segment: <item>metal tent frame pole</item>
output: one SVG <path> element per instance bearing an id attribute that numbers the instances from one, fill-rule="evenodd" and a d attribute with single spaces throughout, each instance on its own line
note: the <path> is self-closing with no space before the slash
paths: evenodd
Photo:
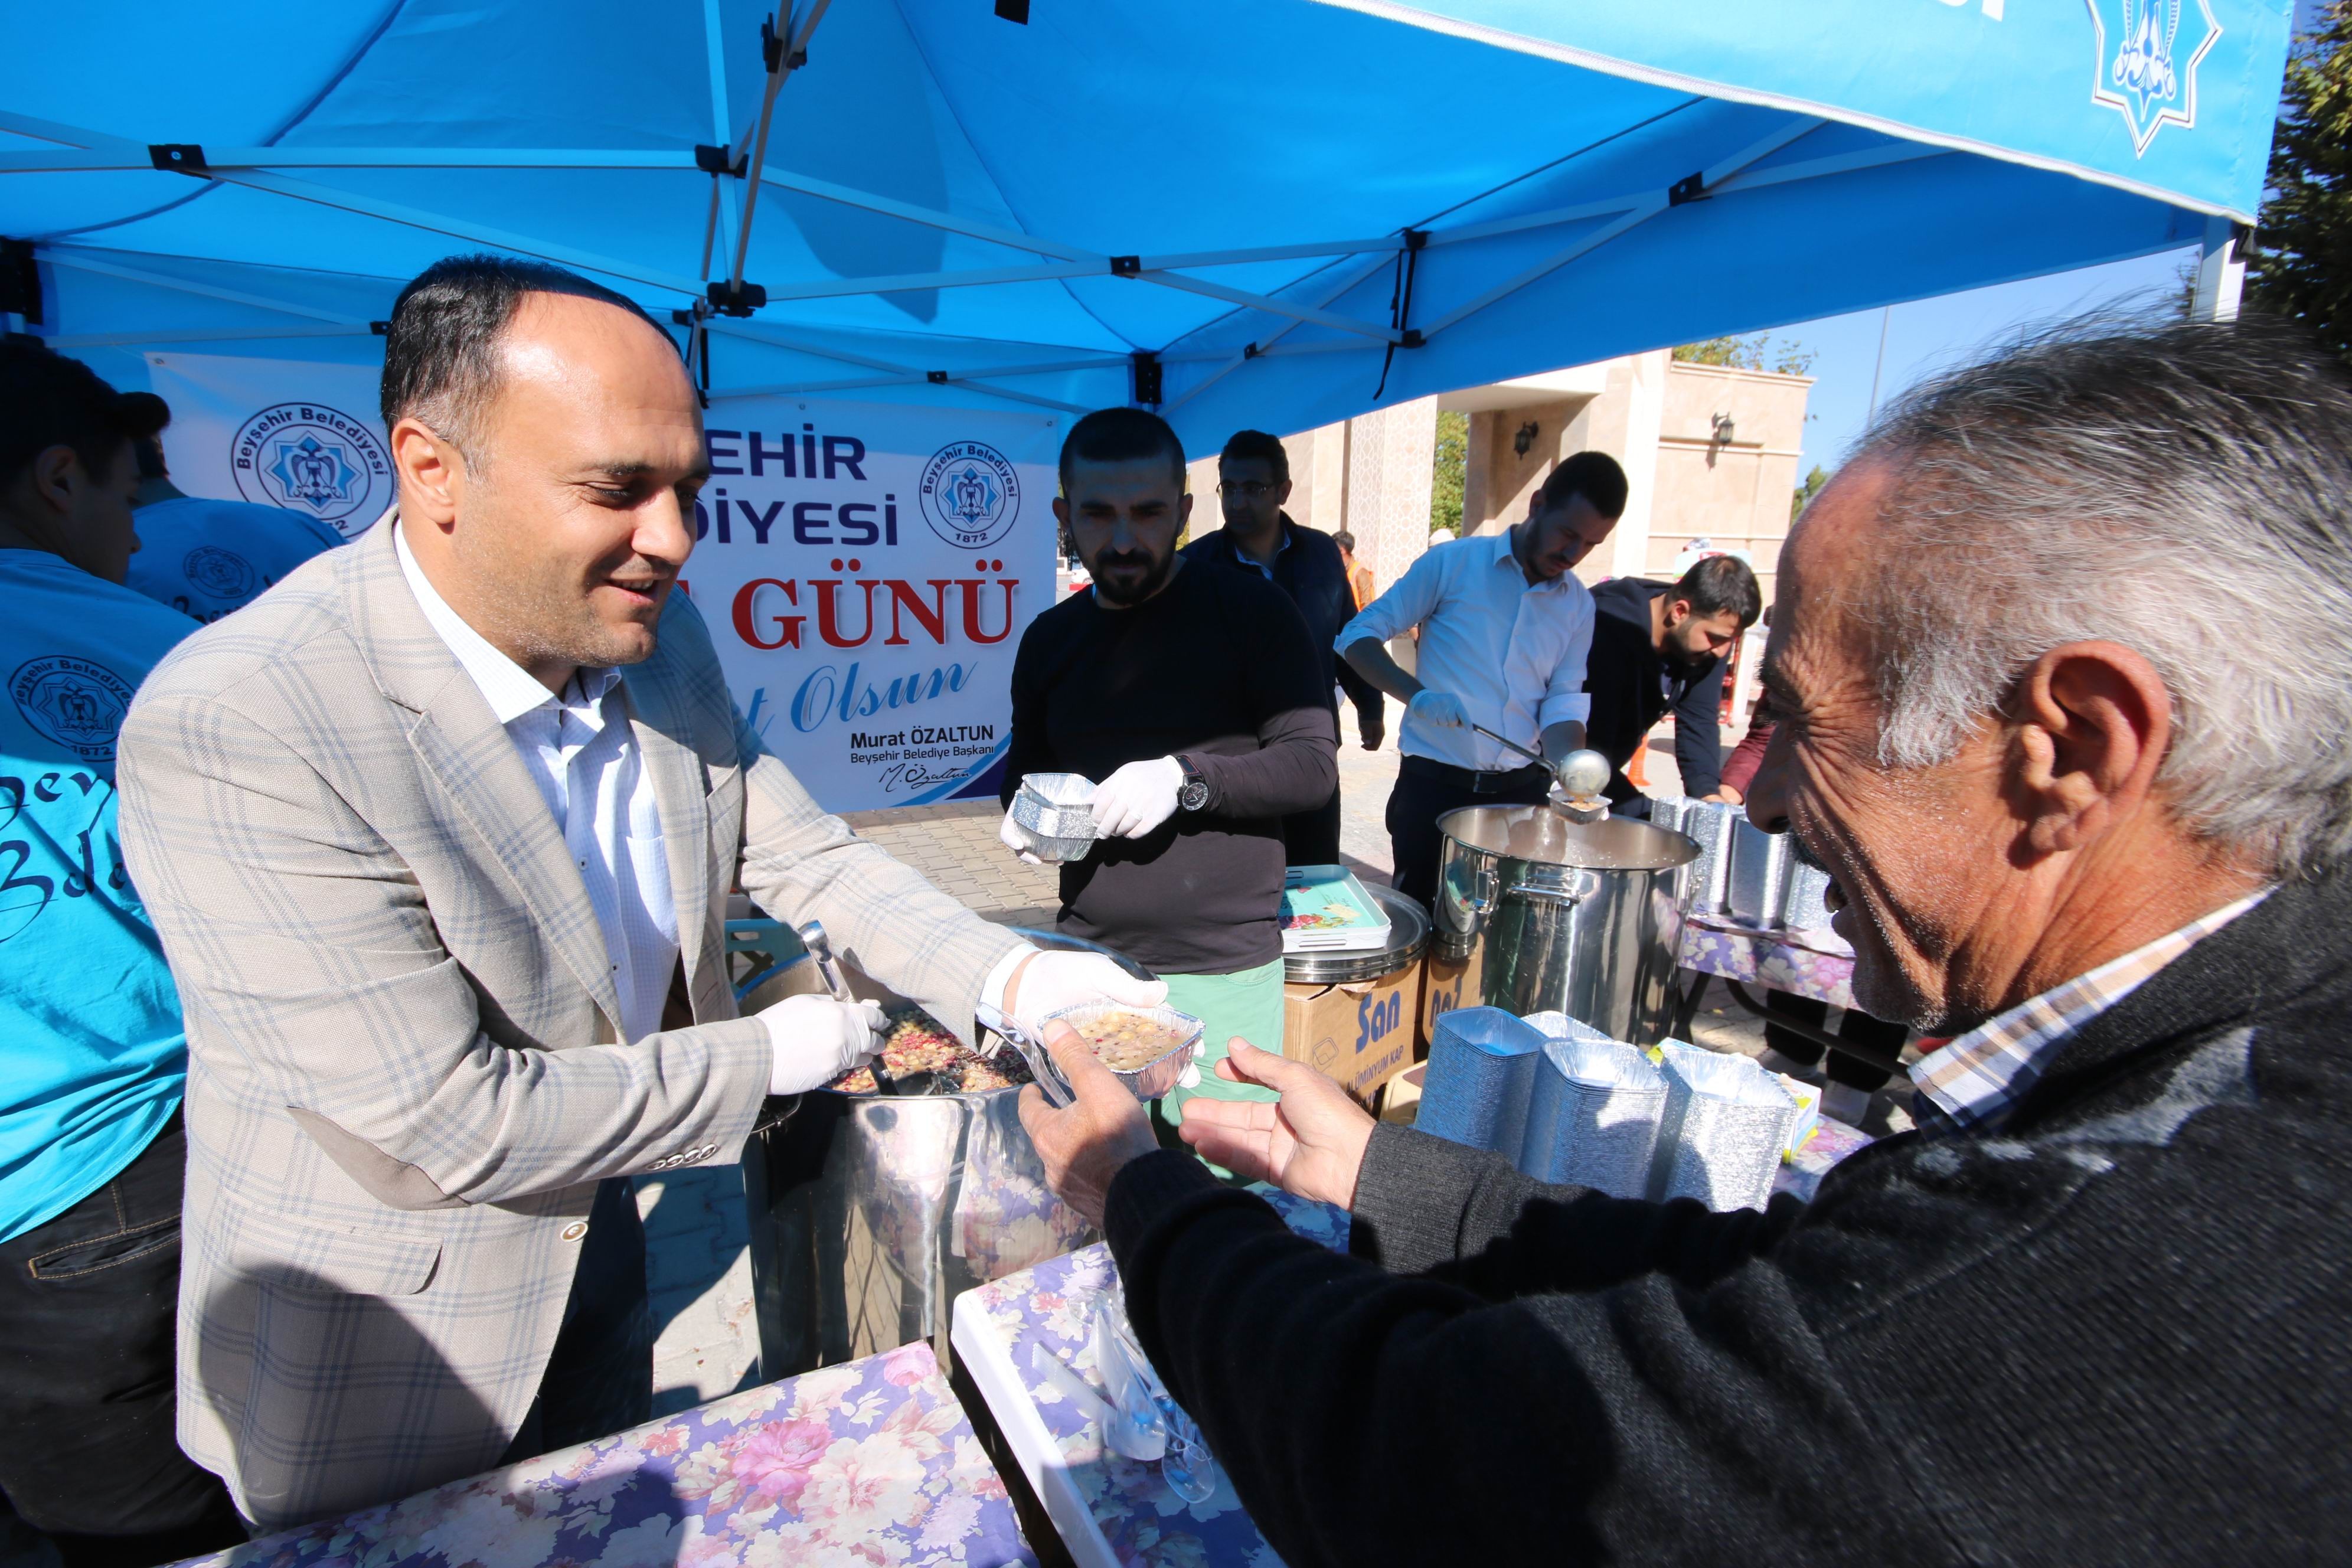
<path id="1" fill-rule="evenodd" d="M 1359 319 L 1335 307 L 1408 247 L 1407 233 L 1199 251 L 1118 255 L 766 166 L 776 95 L 806 58 L 804 52 L 831 0 L 812 0 L 780 34 L 769 24 L 771 63 L 759 114 L 728 146 L 731 172 L 743 181 L 726 279 L 712 279 L 727 174 L 713 173 L 713 198 L 703 227 L 700 279 L 286 175 L 283 169 L 601 169 L 689 172 L 705 168 L 691 153 L 652 150 L 152 146 L 99 132 L 0 110 L 0 129 L 54 143 L 58 151 L 0 153 L 0 174 L 164 168 L 548 260 L 695 300 L 694 331 L 708 355 L 707 332 L 737 333 L 736 325 L 709 319 L 711 306 L 750 318 L 744 275 L 760 188 L 774 187 L 1039 257 L 1032 264 L 772 284 L 749 292 L 771 303 L 1112 277 L 1214 300 L 1279 322 L 1237 348 L 1183 348 L 1233 318 L 1229 311 L 1156 351 L 1162 363 L 1213 363 L 1215 367 L 1166 403 L 1177 407 L 1259 358 L 1423 344 L 1646 224 L 1691 203 L 1955 154 L 1947 146 L 1898 140 L 1832 155 L 1754 167 L 1832 121 L 1797 117 L 1671 186 L 1532 213 L 1419 230 L 1421 245 L 1433 251 L 1545 229 L 1597 224 L 1556 250 L 1414 329 Z M 1075 405 L 989 383 L 989 379 L 1116 366 L 1125 355 L 1087 354 L 1044 366 L 925 368 L 857 356 L 761 331 L 741 335 L 874 371 L 871 376 L 780 382 L 759 390 L 793 393 L 937 384 L 1063 411 Z M 348 331 L 365 325 L 331 311 L 152 273 L 37 240 L 49 259 L 133 281 L 300 316 Z M 1325 258 L 1345 262 L 1335 279 L 1319 268 L 1274 294 L 1234 288 L 1194 274 L 1224 267 Z M 2226 220 L 2215 219 L 2200 282 L 2199 308 L 2210 314 L 2233 307 L 2237 275 Z M 724 73 L 712 38 L 714 117 L 723 122 Z M 1281 341 L 1304 325 L 1345 336 L 1298 343 Z M 208 336 L 264 335 L 234 328 Z"/>

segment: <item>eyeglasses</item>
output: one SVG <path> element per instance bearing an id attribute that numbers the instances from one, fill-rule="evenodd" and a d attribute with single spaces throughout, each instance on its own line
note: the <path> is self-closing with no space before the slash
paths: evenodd
<path id="1" fill-rule="evenodd" d="M 1276 484 L 1255 481 L 1244 481 L 1234 484 L 1220 483 L 1217 488 L 1221 496 L 1236 497 L 1248 502 L 1254 503 L 1275 492 L 1279 487 Z"/>

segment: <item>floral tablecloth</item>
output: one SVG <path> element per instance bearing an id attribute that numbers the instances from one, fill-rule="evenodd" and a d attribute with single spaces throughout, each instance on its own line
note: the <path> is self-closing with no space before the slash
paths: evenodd
<path id="1" fill-rule="evenodd" d="M 1685 919 L 1679 961 L 1682 967 L 1843 1007 L 1852 1006 L 1851 978 L 1854 963 L 1849 949 L 1831 933 L 1760 930 L 1730 918 L 1693 914 Z"/>
<path id="2" fill-rule="evenodd" d="M 1227 1477 L 1204 1502 L 1188 1504 L 1163 1482 L 1158 1464 L 1131 1461 L 1108 1447 L 1097 1416 L 1034 1370 L 1033 1357 L 1041 1350 L 1070 1370 L 1099 1397 L 1105 1393 L 1094 1355 L 1091 1325 L 1094 1306 L 1117 1280 L 1108 1247 L 1098 1243 L 984 1285 L 958 1300 L 953 1338 L 960 1363 L 973 1378 L 1076 1562 L 1087 1568 L 1279 1568 L 1279 1560 L 1242 1508 Z M 1295 1231 L 1337 1249 L 1346 1247 L 1349 1222 L 1347 1211 L 1259 1187 Z"/>
<path id="3" fill-rule="evenodd" d="M 940 1568 L 1034 1564 L 1005 1490 L 926 1343 L 919 1343 L 730 1396 L 636 1429 L 333 1521 L 268 1537 L 193 1563 L 213 1568 L 701 1568 L 740 1564 L 768 1568 Z"/>

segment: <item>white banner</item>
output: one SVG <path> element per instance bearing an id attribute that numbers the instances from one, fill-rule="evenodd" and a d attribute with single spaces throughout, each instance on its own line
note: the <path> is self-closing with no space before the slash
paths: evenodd
<path id="1" fill-rule="evenodd" d="M 987 773 L 1009 743 L 1011 670 L 1023 630 L 1055 597 L 1057 421 L 1049 416 L 768 397 L 717 398 L 705 416 L 711 476 L 697 509 L 698 542 L 683 578 L 709 625 L 739 709 L 824 807 L 842 812 L 995 793 Z"/>
<path id="2" fill-rule="evenodd" d="M 369 366 L 192 354 L 149 353 L 152 388 L 170 405 L 174 416 L 163 442 L 173 481 L 190 495 L 283 507 L 331 523 L 348 539 L 364 531 L 394 502 L 394 486 L 386 437 L 377 416 L 379 372 Z"/>
<path id="3" fill-rule="evenodd" d="M 1057 421 L 1051 416 L 765 397 L 717 398 L 705 416 L 712 474 L 697 510 L 698 542 L 682 579 L 709 624 L 739 710 L 828 810 L 851 811 L 994 793 L 985 775 L 1009 740 L 1011 668 L 1022 631 L 1055 597 Z M 189 493 L 303 510 L 352 534 L 364 530 L 394 499 L 386 441 L 375 420 L 378 373 L 370 367 L 172 353 L 148 355 L 154 389 L 174 410 L 164 447 L 175 482 Z"/>

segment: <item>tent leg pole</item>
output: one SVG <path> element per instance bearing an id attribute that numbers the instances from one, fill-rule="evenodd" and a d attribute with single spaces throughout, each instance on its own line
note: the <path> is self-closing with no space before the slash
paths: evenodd
<path id="1" fill-rule="evenodd" d="M 2209 218 L 2198 275 L 2192 315 L 2199 320 L 2224 322 L 2234 321 L 2239 315 L 2245 268 L 2241 243 L 2230 218 L 2217 216 Z"/>

